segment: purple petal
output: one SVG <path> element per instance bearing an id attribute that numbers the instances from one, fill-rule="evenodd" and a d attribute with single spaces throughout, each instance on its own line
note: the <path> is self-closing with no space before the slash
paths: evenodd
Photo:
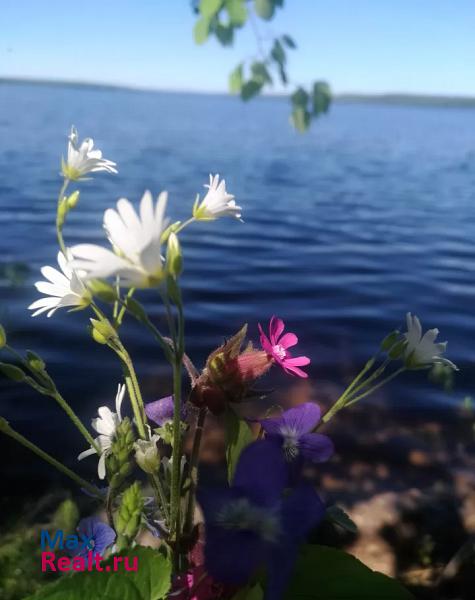
<path id="1" fill-rule="evenodd" d="M 300 436 L 313 430 L 320 421 L 321 411 L 317 404 L 311 402 L 307 402 L 290 409 L 284 412 L 282 418 L 283 423 L 288 427 L 294 429 Z"/>
<path id="2" fill-rule="evenodd" d="M 113 529 L 108 525 L 104 523 L 100 523 L 96 526 L 95 535 L 95 542 L 94 551 L 101 554 L 104 550 L 113 544 L 116 538 L 116 535 Z"/>
<path id="3" fill-rule="evenodd" d="M 290 542 L 301 543 L 307 535 L 323 518 L 325 514 L 325 507 L 322 501 L 312 485 L 307 483 L 303 483 L 296 487 L 294 491 L 284 500 L 282 510 L 282 526 L 285 537 Z"/>
<path id="4" fill-rule="evenodd" d="M 305 538 L 309 531 L 319 523 L 325 514 L 325 508 L 312 486 L 308 484 L 302 484 L 284 501 L 282 513 L 282 522 L 285 539 L 284 543 L 277 545 L 273 548 L 268 561 L 268 571 L 267 582 L 264 600 L 281 600 L 292 572 L 297 555 L 299 545 Z"/>
<path id="5" fill-rule="evenodd" d="M 173 420 L 174 408 L 174 397 L 171 395 L 149 403 L 145 403 L 145 411 L 147 418 L 160 426 L 164 425 L 168 421 Z M 183 421 L 186 417 L 186 411 L 183 405 L 181 416 Z"/>
<path id="6" fill-rule="evenodd" d="M 267 418 L 258 420 L 258 421 L 266 433 L 270 435 L 276 435 L 281 436 L 281 427 L 284 422 L 282 417 L 276 417 L 274 418 Z"/>
<path id="7" fill-rule="evenodd" d="M 282 365 L 285 371 L 286 372 L 291 375 L 295 375 L 302 378 L 308 378 L 308 374 L 300 368 L 291 366 L 289 367 L 284 364 Z"/>
<path id="8" fill-rule="evenodd" d="M 227 529 L 216 526 L 207 526 L 205 532 L 206 537 L 205 554 L 205 563 L 207 572 L 217 581 L 230 584 L 240 584 L 248 582 L 252 575 L 265 560 L 265 554 L 266 546 L 255 533 L 248 531 Z"/>
<path id="9" fill-rule="evenodd" d="M 273 350 L 272 349 L 272 345 L 269 340 L 267 336 L 266 336 L 260 323 L 259 322 L 258 326 L 260 333 L 260 340 L 263 350 L 269 354 L 272 354 Z"/>
<path id="10" fill-rule="evenodd" d="M 311 363 L 311 359 L 305 356 L 300 356 L 298 357 L 286 357 L 284 360 L 284 364 L 287 366 L 305 366 Z"/>
<path id="11" fill-rule="evenodd" d="M 233 482 L 233 489 L 252 500 L 256 505 L 273 506 L 278 502 L 288 478 L 287 467 L 280 445 L 267 440 L 260 440 L 252 443 L 242 451 L 237 465 Z"/>
<path id="12" fill-rule="evenodd" d="M 332 441 L 328 436 L 315 433 L 306 433 L 299 438 L 299 447 L 304 457 L 314 462 L 324 462 L 330 458 L 334 451 L 334 446 Z"/>

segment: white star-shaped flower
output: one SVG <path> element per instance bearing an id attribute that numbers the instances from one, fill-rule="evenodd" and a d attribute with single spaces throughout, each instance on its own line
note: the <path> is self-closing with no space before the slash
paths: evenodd
<path id="1" fill-rule="evenodd" d="M 226 189 L 225 179 L 219 181 L 219 174 L 213 177 L 210 173 L 210 183 L 205 185 L 208 191 L 200 204 L 198 195 L 193 210 L 193 217 L 197 220 L 213 220 L 225 216 L 229 216 L 241 220 L 241 207 L 235 204 L 234 195 L 228 193 Z"/>
<path id="2" fill-rule="evenodd" d="M 104 216 L 104 226 L 114 251 L 94 244 L 80 244 L 71 248 L 75 268 L 85 272 L 85 279 L 96 279 L 118 276 L 122 286 L 144 288 L 157 286 L 165 277 L 164 258 L 161 253 L 161 236 L 170 221 L 164 217 L 167 201 L 167 192 L 161 192 L 154 209 L 152 194 L 147 190 L 141 199 L 139 215 L 127 199 L 120 199 L 117 203 L 117 210 L 111 209 L 106 210 Z"/>
<path id="3" fill-rule="evenodd" d="M 34 311 L 32 316 L 36 316 L 44 312 L 48 311 L 47 316 L 51 317 L 58 308 L 71 306 L 72 307 L 85 307 L 89 305 L 91 296 L 80 275 L 70 264 L 71 256 L 68 252 L 68 260 L 61 251 L 57 256 L 58 264 L 61 270 L 56 269 L 50 266 L 46 266 L 42 267 L 41 272 L 47 281 L 35 282 L 35 288 L 46 296 L 32 303 L 28 308 Z"/>
<path id="4" fill-rule="evenodd" d="M 98 475 L 100 479 L 104 479 L 106 475 L 106 459 L 110 451 L 111 446 L 114 441 L 117 428 L 121 420 L 121 406 L 125 392 L 125 385 L 119 384 L 115 402 L 116 406 L 116 412 L 111 411 L 108 406 L 101 406 L 98 410 L 99 417 L 92 419 L 92 426 L 99 435 L 94 439 L 100 450 L 100 455 L 98 465 Z M 92 447 L 78 454 L 78 461 L 86 457 L 97 453 L 95 448 Z"/>
<path id="5" fill-rule="evenodd" d="M 435 328 L 429 330 L 423 334 L 421 324 L 417 316 L 413 316 L 409 312 L 406 316 L 407 327 L 407 331 L 404 335 L 407 343 L 404 353 L 406 361 L 410 367 L 430 367 L 436 363 L 440 363 L 449 366 L 455 370 L 459 370 L 456 365 L 442 355 L 446 350 L 447 342 L 437 343 L 435 341 L 440 331 Z"/>
<path id="6" fill-rule="evenodd" d="M 62 173 L 65 178 L 71 180 L 79 180 L 84 178 L 87 174 L 95 172 L 103 171 L 111 173 L 117 173 L 116 163 L 103 158 L 101 150 L 93 149 L 94 143 L 92 138 L 86 138 L 79 144 L 78 132 L 73 125 L 69 137 L 67 157 L 66 161 L 62 160 Z"/>

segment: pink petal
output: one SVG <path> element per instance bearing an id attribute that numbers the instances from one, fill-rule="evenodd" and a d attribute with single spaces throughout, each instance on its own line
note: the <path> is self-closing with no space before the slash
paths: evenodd
<path id="1" fill-rule="evenodd" d="M 279 344 L 285 349 L 294 346 L 298 343 L 298 338 L 295 334 L 291 333 L 285 333 L 279 341 Z"/>
<path id="2" fill-rule="evenodd" d="M 309 358 L 305 356 L 301 356 L 297 357 L 287 358 L 284 360 L 285 366 L 303 366 L 307 365 L 311 362 Z"/>
<path id="3" fill-rule="evenodd" d="M 285 327 L 283 320 L 273 316 L 270 321 L 269 330 L 271 344 L 274 345 L 278 343 L 278 339 L 283 332 Z"/>
<path id="4" fill-rule="evenodd" d="M 297 367 L 288 366 L 284 365 L 284 369 L 287 373 L 296 375 L 297 376 L 303 378 L 308 378 L 308 374 L 304 372 L 304 371 Z"/>
<path id="5" fill-rule="evenodd" d="M 259 322 L 258 326 L 260 333 L 260 339 L 261 345 L 264 351 L 268 354 L 273 355 L 273 352 L 272 345 L 266 335 L 265 335 L 261 325 Z"/>

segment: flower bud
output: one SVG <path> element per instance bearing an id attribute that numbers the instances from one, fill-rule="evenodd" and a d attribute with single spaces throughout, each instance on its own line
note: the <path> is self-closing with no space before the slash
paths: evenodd
<path id="1" fill-rule="evenodd" d="M 383 352 L 388 352 L 394 345 L 398 340 L 400 335 L 400 333 L 398 330 L 394 330 L 385 337 L 381 343 L 380 347 Z"/>
<path id="2" fill-rule="evenodd" d="M 179 277 L 183 269 L 183 262 L 181 249 L 180 244 L 178 238 L 175 233 L 171 232 L 168 238 L 167 253 L 166 260 L 166 264 L 167 272 L 174 277 Z"/>
<path id="3" fill-rule="evenodd" d="M 143 498 L 139 482 L 135 482 L 123 492 L 121 503 L 115 521 L 115 527 L 118 534 L 118 548 L 121 549 L 131 543 L 139 532 L 143 507 Z"/>
<path id="4" fill-rule="evenodd" d="M 117 339 L 117 335 L 116 331 L 108 320 L 99 320 L 90 318 L 90 321 L 92 325 L 92 335 L 95 341 L 101 344 L 109 344 Z"/>
<path id="5" fill-rule="evenodd" d="M 79 190 L 76 190 L 68 197 L 66 201 L 68 209 L 72 209 L 75 208 L 79 200 L 80 194 Z"/>
<path id="6" fill-rule="evenodd" d="M 57 211 L 57 224 L 60 228 L 64 225 L 65 219 L 69 209 L 68 204 L 67 197 L 63 197 L 59 202 L 58 204 Z"/>
<path id="7" fill-rule="evenodd" d="M 160 464 L 160 458 L 158 453 L 157 444 L 159 437 L 158 435 L 153 435 L 151 440 L 138 439 L 134 445 L 135 451 L 135 458 L 137 463 L 142 470 L 147 473 L 150 474 L 156 473 Z"/>
<path id="8" fill-rule="evenodd" d="M 391 360 L 396 360 L 400 358 L 404 352 L 407 345 L 407 340 L 403 339 L 398 342 L 392 346 L 388 353 L 389 358 L 393 359 Z"/>
<path id="9" fill-rule="evenodd" d="M 0 371 L 3 375 L 12 380 L 17 382 L 21 382 L 25 380 L 26 376 L 24 372 L 19 368 L 14 365 L 5 363 L 0 363 Z"/>

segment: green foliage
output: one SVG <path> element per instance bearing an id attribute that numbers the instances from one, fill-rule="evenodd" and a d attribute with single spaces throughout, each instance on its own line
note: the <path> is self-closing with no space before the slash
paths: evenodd
<path id="1" fill-rule="evenodd" d="M 193 32 L 194 40 L 196 44 L 200 45 L 206 42 L 208 38 L 210 31 L 210 22 L 208 18 L 202 17 L 197 20 L 194 27 Z"/>
<path id="2" fill-rule="evenodd" d="M 228 479 L 230 483 L 234 476 L 235 469 L 240 455 L 242 451 L 247 445 L 253 441 L 253 434 L 246 421 L 239 418 L 232 408 L 227 407 L 225 414 L 226 446 L 226 456 L 228 472 Z"/>
<path id="3" fill-rule="evenodd" d="M 274 15 L 276 4 L 273 0 L 254 0 L 254 8 L 257 15 L 261 18 L 265 20 L 271 20 Z"/>
<path id="4" fill-rule="evenodd" d="M 51 529 L 61 530 L 67 533 L 73 532 L 79 520 L 79 511 L 75 502 L 70 499 L 66 499 L 58 507 L 53 517 Z"/>
<path id="5" fill-rule="evenodd" d="M 7 342 L 7 338 L 5 330 L 3 326 L 1 324 L 0 326 L 0 349 L 4 347 L 6 347 L 5 346 Z"/>
<path id="6" fill-rule="evenodd" d="M 234 27 L 242 27 L 246 23 L 248 16 L 245 0 L 225 0 L 225 8 L 227 12 L 230 24 Z"/>
<path id="7" fill-rule="evenodd" d="M 285 596 L 285 600 L 356 600 L 410 600 L 414 597 L 397 581 L 370 569 L 354 557 L 338 549 L 316 545 L 305 545 L 301 551 Z"/>
<path id="8" fill-rule="evenodd" d="M 231 73 L 229 79 L 229 89 L 231 93 L 236 94 L 241 93 L 243 82 L 243 65 L 241 62 Z"/>
<path id="9" fill-rule="evenodd" d="M 261 586 L 259 583 L 251 586 L 247 586 L 236 593 L 232 598 L 232 600 L 262 600 L 264 594 Z"/>
<path id="10" fill-rule="evenodd" d="M 137 571 L 97 572 L 83 572 L 61 578 L 56 582 L 45 587 L 33 596 L 29 596 L 26 600 L 149 600 L 160 600 L 165 598 L 170 588 L 171 576 L 171 565 L 170 561 L 154 549 L 137 546 L 132 550 L 118 555 L 129 557 L 130 565 L 136 556 L 138 563 Z M 112 557 L 102 566 L 112 563 L 114 557 Z"/>
<path id="11" fill-rule="evenodd" d="M 271 21 L 276 13 L 276 9 L 284 6 L 284 0 L 254 0 L 248 3 L 244 0 L 201 0 L 196 10 L 198 17 L 193 30 L 194 39 L 197 44 L 203 44 L 212 34 L 224 48 L 233 44 L 236 30 L 245 26 L 252 11 L 263 21 Z M 232 94 L 239 94 L 243 101 L 248 101 L 258 96 L 266 86 L 273 86 L 272 70 L 285 87 L 290 81 L 287 73 L 287 58 L 286 49 L 295 50 L 298 45 L 288 33 L 272 38 L 267 51 L 263 39 L 256 30 L 257 42 L 259 49 L 259 60 L 252 60 L 246 64 L 241 61 L 229 75 L 229 89 Z M 289 120 L 297 131 L 304 132 L 308 129 L 313 119 L 327 112 L 331 101 L 331 92 L 328 84 L 322 81 L 316 81 L 309 92 L 300 87 L 291 95 L 292 112 Z"/>

